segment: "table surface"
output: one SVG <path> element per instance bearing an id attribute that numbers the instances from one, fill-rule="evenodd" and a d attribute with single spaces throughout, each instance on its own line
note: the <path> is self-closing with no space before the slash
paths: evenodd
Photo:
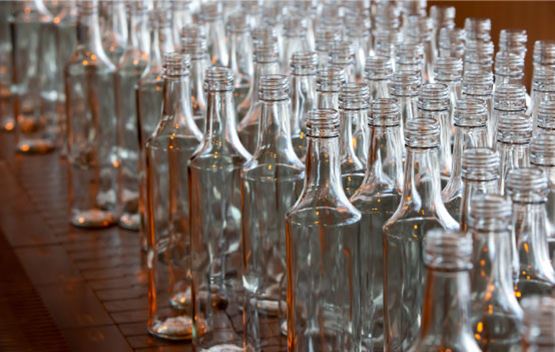
<path id="1" fill-rule="evenodd" d="M 82 230 L 69 226 L 67 219 L 67 171 L 65 163 L 56 153 L 46 155 L 26 156 L 15 154 L 13 136 L 1 132 L 0 137 L 0 317 L 0 351 L 192 351 L 191 346 L 185 343 L 173 343 L 154 338 L 146 333 L 147 301 L 146 272 L 143 268 L 138 234 L 113 227 L 106 230 Z"/>

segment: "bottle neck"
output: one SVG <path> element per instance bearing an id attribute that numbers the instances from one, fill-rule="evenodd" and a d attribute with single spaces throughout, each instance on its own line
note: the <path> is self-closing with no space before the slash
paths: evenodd
<path id="1" fill-rule="evenodd" d="M 204 118 L 206 110 L 206 96 L 203 88 L 205 71 L 209 64 L 209 59 L 208 55 L 204 55 L 204 57 L 194 58 L 191 59 L 190 74 L 191 96 L 192 108 L 195 119 Z"/>
<path id="2" fill-rule="evenodd" d="M 159 32 L 159 28 L 152 28 L 149 33 L 150 37 L 150 41 L 149 64 L 150 67 L 160 67 L 162 62 L 160 50 Z"/>
<path id="3" fill-rule="evenodd" d="M 350 110 L 340 109 L 340 154 L 342 163 L 347 163 L 352 165 L 352 169 L 362 170 L 364 166 L 362 162 L 356 154 L 353 141 L 354 138 L 352 128 L 353 124 L 364 119 L 366 110 Z"/>
<path id="4" fill-rule="evenodd" d="M 423 215 L 427 215 L 436 214 L 439 209 L 446 210 L 441 199 L 441 192 L 439 160 L 439 147 L 427 148 L 416 148 L 407 146 L 407 154 L 404 172 L 405 178 L 403 188 L 403 194 L 402 203 Z"/>
<path id="5" fill-rule="evenodd" d="M 252 43 L 248 31 L 244 32 L 234 32 L 229 34 L 229 66 L 235 74 L 235 80 L 237 84 L 242 85 L 246 84 L 248 79 L 252 76 L 253 71 L 252 62 Z"/>
<path id="6" fill-rule="evenodd" d="M 99 18 L 97 10 L 89 13 L 82 13 L 80 16 L 78 28 L 78 42 L 87 50 L 95 52 L 103 51 L 100 31 L 99 24 Z"/>
<path id="7" fill-rule="evenodd" d="M 188 76 L 179 76 L 177 77 L 167 77 L 164 79 L 163 98 L 163 106 L 162 111 L 164 119 L 171 121 L 172 127 L 185 130 L 189 134 L 195 136 L 198 140 L 202 140 L 202 134 L 193 120 L 192 116 L 190 101 L 191 103 L 189 79 Z"/>
<path id="8" fill-rule="evenodd" d="M 241 143 L 237 134 L 236 117 L 235 113 L 233 95 L 231 90 L 227 91 L 206 91 L 207 104 L 206 123 L 204 139 L 204 143 L 216 149 L 224 149 L 231 145 L 236 151 L 245 156 L 250 156 Z"/>
<path id="9" fill-rule="evenodd" d="M 147 33 L 147 18 L 145 12 L 131 12 L 129 16 L 128 25 L 128 32 L 127 45 L 128 49 L 130 48 L 134 48 L 146 53 L 149 52 L 148 47 L 148 38 L 145 37 L 145 33 Z"/>
<path id="10" fill-rule="evenodd" d="M 166 24 L 164 24 L 159 27 L 157 34 L 157 44 L 155 44 L 159 46 L 159 51 L 163 53 L 172 52 L 176 50 L 175 45 L 172 34 L 172 27 Z M 150 45 L 154 45 L 153 41 Z"/>
<path id="11" fill-rule="evenodd" d="M 461 232 L 466 233 L 468 230 L 468 219 L 471 208 L 471 201 L 477 194 L 496 194 L 499 190 L 499 178 L 493 174 L 491 178 L 485 178 L 481 180 L 477 180 L 463 179 L 463 191 L 460 209 L 461 213 L 460 220 Z"/>
<path id="12" fill-rule="evenodd" d="M 320 109 L 333 109 L 337 110 L 338 109 L 339 101 L 339 92 L 331 92 L 327 91 L 323 92 L 321 91 L 317 91 L 317 108 Z"/>
<path id="13" fill-rule="evenodd" d="M 424 297 L 427 297 L 424 301 L 422 313 L 422 322 L 419 339 L 422 341 L 428 338 L 434 338 L 441 337 L 442 345 L 454 345 L 454 341 L 461 341 L 467 339 L 474 340 L 470 328 L 469 306 L 470 286 L 470 276 L 468 270 L 456 271 L 442 271 L 432 268 L 427 268 L 426 275 Z"/>
<path id="14" fill-rule="evenodd" d="M 126 24 L 127 24 L 127 19 L 125 6 L 125 2 L 121 1 L 113 1 L 109 7 L 106 26 L 105 28 L 109 31 L 118 35 L 121 35 L 124 42 L 127 39 L 129 34 L 127 32 L 128 28 Z"/>
<path id="15" fill-rule="evenodd" d="M 381 190 L 397 190 L 399 193 L 402 188 L 403 178 L 402 153 L 402 140 L 400 126 L 395 126 L 379 127 L 375 126 L 370 128 L 370 141 L 369 145 L 367 167 L 363 183 Z"/>
<path id="16" fill-rule="evenodd" d="M 292 89 L 291 94 L 291 105 L 292 111 L 291 128 L 293 136 L 298 136 L 304 128 L 304 115 L 315 107 L 316 96 L 315 87 L 315 75 L 299 75 L 291 74 L 291 85 Z"/>
<path id="17" fill-rule="evenodd" d="M 274 74 L 279 73 L 279 65 L 277 61 L 273 62 L 264 63 L 256 62 L 254 69 L 254 76 L 248 95 L 251 102 L 251 106 L 254 106 L 259 100 L 258 96 L 259 94 L 259 85 L 260 79 L 263 75 Z"/>

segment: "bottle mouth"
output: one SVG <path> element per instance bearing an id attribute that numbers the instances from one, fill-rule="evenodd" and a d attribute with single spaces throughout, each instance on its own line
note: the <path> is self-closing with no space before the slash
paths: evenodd
<path id="1" fill-rule="evenodd" d="M 456 15 L 456 10 L 454 6 L 433 5 L 430 9 L 430 15 L 435 25 L 439 28 L 443 28 L 445 24 L 452 24 L 454 27 L 454 22 Z"/>
<path id="2" fill-rule="evenodd" d="M 205 70 L 204 89 L 206 91 L 218 92 L 221 91 L 233 91 L 234 85 L 233 72 L 229 69 L 225 67 L 219 66 L 213 66 Z"/>
<path id="3" fill-rule="evenodd" d="M 540 168 L 530 167 L 524 168 L 517 168 L 510 171 L 507 178 L 506 186 L 507 192 L 513 201 L 517 203 L 542 203 L 547 201 L 548 187 L 548 181 L 546 175 Z"/>
<path id="4" fill-rule="evenodd" d="M 259 82 L 259 99 L 265 101 L 278 101 L 285 100 L 289 99 L 289 81 L 287 75 L 277 74 L 270 74 L 268 75 L 262 75 Z"/>
<path id="5" fill-rule="evenodd" d="M 428 232 L 424 238 L 424 264 L 429 268 L 446 271 L 461 271 L 470 270 L 472 266 L 471 258 L 472 254 L 472 239 L 469 234 L 457 232 L 447 232 L 444 230 L 435 229 Z"/>
<path id="6" fill-rule="evenodd" d="M 499 119 L 497 127 L 497 141 L 499 142 L 511 144 L 525 144 L 530 143 L 533 131 L 531 119 L 524 113 L 520 114 L 503 116 Z"/>
<path id="7" fill-rule="evenodd" d="M 530 160 L 533 165 L 540 166 L 555 167 L 555 131 L 543 131 L 543 133 L 538 133 L 533 139 L 531 143 L 530 152 Z"/>
<path id="8" fill-rule="evenodd" d="M 345 83 L 341 88 L 339 94 L 339 108 L 343 110 L 362 110 L 368 108 L 369 94 L 369 90 L 367 85 L 362 83 Z"/>
<path id="9" fill-rule="evenodd" d="M 477 40 L 484 41 L 490 41 L 491 39 L 490 35 L 491 29 L 491 20 L 488 18 L 469 17 L 465 18 L 464 27 L 466 34 L 467 41 Z"/>
<path id="10" fill-rule="evenodd" d="M 171 52 L 165 54 L 163 60 L 163 73 L 165 77 L 180 77 L 189 75 L 189 71 L 191 60 L 190 55 L 178 52 Z"/>
<path id="11" fill-rule="evenodd" d="M 329 66 L 318 70 L 317 75 L 317 90 L 321 92 L 339 92 L 340 88 L 346 81 L 345 72 L 342 68 L 335 66 Z"/>
<path id="12" fill-rule="evenodd" d="M 245 14 L 241 13 L 235 13 L 231 15 L 230 15 L 227 20 L 226 29 L 229 33 L 244 33 L 249 31 L 249 25 L 246 18 Z"/>
<path id="13" fill-rule="evenodd" d="M 462 159 L 462 175 L 463 179 L 481 181 L 485 181 L 499 178 L 499 172 L 500 158 L 498 153 L 492 149 L 488 148 L 472 148 L 464 151 Z"/>
<path id="14" fill-rule="evenodd" d="M 434 148 L 439 146 L 440 140 L 440 129 L 439 122 L 434 118 L 419 118 L 421 117 L 407 121 L 404 127 L 405 137 L 405 143 L 408 147 L 417 148 Z"/>
<path id="15" fill-rule="evenodd" d="M 526 93 L 525 89 L 523 85 L 513 84 L 502 84 L 497 87 L 493 96 L 494 107 L 495 109 L 513 111 L 518 111 L 522 110 L 526 108 Z"/>
<path id="16" fill-rule="evenodd" d="M 256 63 L 268 63 L 277 62 L 279 58 L 278 51 L 278 42 L 270 39 L 269 41 L 261 42 L 255 45 L 254 52 L 254 59 Z"/>
<path id="17" fill-rule="evenodd" d="M 468 223 L 470 228 L 481 231 L 500 230 L 506 230 L 508 231 L 512 215 L 512 208 L 511 201 L 498 194 L 480 194 L 482 195 L 477 195 L 471 199 L 471 210 L 469 216 Z"/>
<path id="18" fill-rule="evenodd" d="M 394 127 L 400 125 L 400 111 L 398 101 L 394 98 L 378 98 L 372 102 L 371 106 L 367 114 L 367 121 L 369 126 L 374 127 Z"/>
<path id="19" fill-rule="evenodd" d="M 315 109 L 307 112 L 307 120 L 306 124 L 307 128 L 307 135 L 311 137 L 324 138 L 339 137 L 339 118 L 337 110 L 331 109 Z"/>
<path id="20" fill-rule="evenodd" d="M 477 70 L 473 70 L 469 71 L 465 71 L 463 77 L 462 90 L 465 95 L 492 95 L 494 80 L 493 74 L 489 71 Z"/>
<path id="21" fill-rule="evenodd" d="M 435 74 L 440 80 L 443 76 L 448 80 L 462 79 L 463 63 L 460 58 L 448 57 L 439 57 L 436 62 L 434 69 Z"/>
<path id="22" fill-rule="evenodd" d="M 487 126 L 487 120 L 489 115 L 485 105 L 484 101 L 479 99 L 471 98 L 466 97 L 458 100 L 455 107 L 454 114 L 454 125 L 461 127 L 483 127 Z"/>
<path id="23" fill-rule="evenodd" d="M 317 70 L 318 62 L 318 54 L 314 51 L 300 51 L 292 54 L 290 64 L 291 69 L 293 74 L 299 74 L 312 75 L 316 74 Z"/>
<path id="24" fill-rule="evenodd" d="M 419 92 L 421 84 L 421 77 L 420 72 L 416 71 L 408 70 L 400 70 L 402 71 L 397 71 L 391 76 L 391 80 L 389 82 L 389 87 L 392 95 L 397 96 L 417 96 Z"/>
<path id="25" fill-rule="evenodd" d="M 499 45 L 500 49 L 504 52 L 511 48 L 519 46 L 525 48 L 528 41 L 528 37 L 526 29 L 501 29 L 499 36 Z"/>
<path id="26" fill-rule="evenodd" d="M 418 99 L 418 107 L 423 110 L 429 110 L 434 111 L 441 110 L 445 110 L 449 108 L 450 104 L 448 86 L 442 83 L 427 83 L 421 87 Z"/>
<path id="27" fill-rule="evenodd" d="M 386 79 L 392 75 L 393 71 L 393 64 L 391 58 L 384 56 L 367 56 L 365 63 L 365 72 L 367 80 L 382 80 Z"/>

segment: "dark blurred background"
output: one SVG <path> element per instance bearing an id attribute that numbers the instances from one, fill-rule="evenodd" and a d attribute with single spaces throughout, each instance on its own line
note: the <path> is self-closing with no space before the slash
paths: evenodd
<path id="1" fill-rule="evenodd" d="M 526 58 L 525 77 L 525 83 L 529 89 L 532 69 L 532 50 L 534 41 L 541 39 L 551 39 L 555 40 L 555 1 L 436 1 L 428 0 L 428 6 L 436 5 L 453 6 L 456 8 L 456 25 L 460 28 L 464 28 L 464 19 L 467 17 L 486 17 L 491 19 L 492 23 L 492 28 L 491 35 L 497 49 L 499 31 L 504 28 L 511 29 L 526 29 L 528 33 L 528 50 Z"/>

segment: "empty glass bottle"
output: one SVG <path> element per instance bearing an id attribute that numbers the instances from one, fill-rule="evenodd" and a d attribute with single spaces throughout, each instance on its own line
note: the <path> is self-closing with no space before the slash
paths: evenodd
<path id="1" fill-rule="evenodd" d="M 453 218 L 461 223 L 461 203 L 463 196 L 462 162 L 465 149 L 487 147 L 489 146 L 487 126 L 487 121 L 488 115 L 484 103 L 480 100 L 468 98 L 459 99 L 455 109 L 454 118 L 454 123 L 455 131 L 453 148 L 452 171 L 448 181 L 442 192 L 442 199 L 447 209 Z"/>
<path id="2" fill-rule="evenodd" d="M 12 47 L 10 31 L 10 20 L 13 14 L 15 6 L 15 1 L 5 1 L 0 3 L 0 130 L 10 132 L 14 130 L 15 126 L 14 112 L 12 102 L 13 96 L 11 91 L 12 77 Z"/>
<path id="3" fill-rule="evenodd" d="M 341 87 L 339 94 L 340 141 L 340 155 L 342 182 L 345 193 L 349 198 L 356 191 L 362 182 L 367 158 L 368 138 L 366 119 L 368 104 L 368 88 L 365 84 L 347 83 Z"/>
<path id="4" fill-rule="evenodd" d="M 495 149 L 499 152 L 500 158 L 500 193 L 504 195 L 506 179 L 510 170 L 516 168 L 529 166 L 529 155 L 530 143 L 532 135 L 532 128 L 530 118 L 523 114 L 521 115 L 508 115 L 499 120 L 497 126 L 496 142 Z"/>
<path id="5" fill-rule="evenodd" d="M 362 213 L 361 226 L 361 263 L 362 289 L 361 293 L 362 315 L 362 332 L 361 343 L 364 350 L 371 351 L 383 351 L 383 331 L 384 327 L 383 314 L 383 271 L 384 267 L 383 244 L 383 234 L 382 230 L 385 220 L 391 217 L 397 208 L 401 198 L 403 177 L 402 162 L 402 139 L 400 125 L 400 113 L 397 101 L 392 98 L 381 98 L 374 100 L 368 113 L 369 139 L 368 159 L 365 176 L 362 184 L 351 198 L 352 204 Z"/>
<path id="6" fill-rule="evenodd" d="M 291 106 L 292 110 L 291 131 L 293 145 L 295 152 L 299 158 L 304 159 L 307 145 L 306 138 L 306 114 L 311 110 L 316 108 L 316 78 L 318 59 L 316 52 L 312 51 L 302 51 L 293 53 L 291 57 Z"/>
<path id="7" fill-rule="evenodd" d="M 338 67 L 332 66 L 328 66 L 318 70 L 316 81 L 317 103 L 318 109 L 332 109 L 337 110 L 339 107 L 339 92 L 342 86 L 346 81 L 345 71 Z"/>
<path id="8" fill-rule="evenodd" d="M 41 154 L 49 152 L 54 149 L 57 137 L 58 124 L 56 110 L 57 101 L 56 86 L 56 45 L 55 28 L 52 20 L 52 16 L 45 6 L 42 0 L 34 0 L 17 3 L 17 10 L 11 22 L 12 44 L 12 91 L 14 102 L 14 114 L 16 118 L 16 150 L 21 153 L 30 154 L 36 153 Z"/>
<path id="9" fill-rule="evenodd" d="M 117 193 L 117 160 L 115 102 L 113 89 L 115 68 L 108 58 L 102 46 L 98 20 L 97 1 L 84 1 L 79 3 L 79 44 L 65 67 L 66 109 L 68 137 L 69 185 L 70 223 L 80 227 L 105 227 L 114 224 L 117 220 L 115 212 Z"/>
<path id="10" fill-rule="evenodd" d="M 127 46 L 116 67 L 115 82 L 115 90 L 117 126 L 117 137 L 119 164 L 118 187 L 118 202 L 119 226 L 129 230 L 138 230 L 140 225 L 140 217 L 138 211 L 139 183 L 139 152 L 136 103 L 136 98 L 133 94 L 136 85 L 148 64 L 149 45 L 147 27 L 147 14 L 145 5 L 140 2 L 135 2 L 129 5 L 128 38 Z"/>
<path id="11" fill-rule="evenodd" d="M 236 13 L 228 16 L 226 29 L 227 33 L 227 43 L 229 62 L 229 66 L 234 73 L 234 78 L 235 86 L 234 93 L 236 105 L 244 100 L 248 94 L 251 83 L 253 79 L 254 70 L 253 65 L 253 54 L 252 41 L 250 35 L 250 29 L 245 15 L 241 13 Z"/>
<path id="12" fill-rule="evenodd" d="M 517 290 L 517 297 L 527 297 L 533 295 L 548 295 L 555 287 L 555 273 L 550 261 L 547 243 L 548 231 L 546 206 L 548 190 L 548 181 L 544 172 L 537 168 L 518 168 L 510 171 L 507 182 L 507 192 L 513 203 L 513 214 L 512 229 L 518 253 L 519 263 Z"/>
<path id="13" fill-rule="evenodd" d="M 199 31 L 195 32 L 189 31 L 186 36 L 182 36 L 181 43 L 181 49 L 183 53 L 188 54 L 191 58 L 190 78 L 191 92 L 191 106 L 194 120 L 201 131 L 204 130 L 206 110 L 206 98 L 203 89 L 205 71 L 210 65 L 210 58 L 207 51 L 207 42 L 205 36 Z"/>
<path id="14" fill-rule="evenodd" d="M 519 342 L 523 314 L 514 294 L 511 267 L 511 233 L 510 229 L 511 213 L 511 202 L 498 194 L 486 194 L 473 197 L 468 226 L 474 240 L 472 261 L 473 267 L 471 274 L 471 303 L 472 327 L 474 336 L 483 352 L 515 352 L 520 351 Z"/>
<path id="15" fill-rule="evenodd" d="M 193 120 L 190 108 L 189 85 L 188 80 L 190 57 L 179 53 L 167 53 L 164 57 L 164 80 L 162 117 L 153 134 L 148 140 L 145 147 L 148 218 L 149 223 L 147 265 L 149 272 L 149 308 L 148 331 L 155 336 L 170 339 L 190 339 L 192 335 L 192 321 L 190 247 L 189 187 L 187 165 L 189 159 L 199 144 L 202 136 Z"/>
<path id="16" fill-rule="evenodd" d="M 409 352 L 430 351 L 439 351 L 482 352 L 474 339 L 471 327 L 469 307 L 470 299 L 470 277 L 472 249 L 472 239 L 470 235 L 456 232 L 445 232 L 437 229 L 428 232 L 424 240 L 424 249 L 423 258 L 426 269 L 425 290 L 425 300 L 423 304 L 423 317 L 422 324 L 418 338 L 408 350 Z"/>
<path id="17" fill-rule="evenodd" d="M 555 298 L 543 296 L 532 296 L 534 297 L 525 298 L 522 302 L 524 313 L 524 322 L 522 348 L 522 352 L 549 352 L 555 350 Z"/>
<path id="18" fill-rule="evenodd" d="M 405 142 L 407 153 L 404 170 L 403 196 L 395 213 L 388 219 L 383 228 L 384 238 L 384 291 L 385 351 L 405 351 L 416 339 L 420 327 L 423 298 L 424 263 L 422 261 L 422 242 L 425 233 L 434 228 L 442 228 L 446 230 L 458 230 L 459 224 L 450 216 L 441 199 L 439 159 L 440 129 L 438 121 L 432 118 L 419 118 L 408 121 L 405 127 Z"/>
<path id="19" fill-rule="evenodd" d="M 360 237 L 359 228 L 361 216 L 358 210 L 354 208 L 345 195 L 341 184 L 339 144 L 339 123 L 337 111 L 322 109 L 309 112 L 307 123 L 308 147 L 306 166 L 306 177 L 301 195 L 286 217 L 287 296 L 288 316 L 288 351 L 358 351 L 360 342 Z"/>
<path id="20" fill-rule="evenodd" d="M 242 165 L 252 157 L 242 145 L 236 131 L 236 120 L 232 93 L 234 85 L 232 71 L 222 67 L 212 67 L 205 72 L 205 91 L 207 98 L 207 115 L 204 139 L 200 146 L 189 161 L 189 173 L 192 269 L 193 287 L 193 341 L 195 348 L 231 351 L 241 351 L 242 341 L 231 320 L 230 309 L 237 305 L 241 286 L 241 258 L 240 245 L 241 211 L 240 173 Z"/>
<path id="21" fill-rule="evenodd" d="M 365 74 L 366 82 L 369 88 L 370 102 L 373 102 L 378 99 L 383 98 L 389 98 L 390 94 L 388 84 L 392 74 L 393 74 L 393 64 L 391 59 L 387 57 L 373 56 L 368 56 L 365 63 Z"/>
<path id="22" fill-rule="evenodd" d="M 463 152 L 462 159 L 462 173 L 463 187 L 462 198 L 460 202 L 460 223 L 462 232 L 467 232 L 468 228 L 469 215 L 472 208 L 472 199 L 476 196 L 482 194 L 497 194 L 499 189 L 499 164 L 500 162 L 498 153 L 489 148 L 468 148 Z"/>
<path id="23" fill-rule="evenodd" d="M 254 79 L 247 96 L 238 107 L 238 114 L 241 119 L 237 129 L 242 143 L 248 151 L 254 151 L 257 144 L 258 132 L 258 128 L 261 112 L 261 105 L 259 101 L 259 83 L 260 79 L 263 75 L 279 73 L 279 54 L 276 42 L 270 42 L 265 44 L 261 44 L 255 47 L 255 70 Z"/>
<path id="24" fill-rule="evenodd" d="M 446 183 L 452 172 L 452 154 L 451 149 L 452 119 L 448 87 L 440 83 L 429 83 L 422 86 L 420 92 L 418 99 L 418 109 L 419 117 L 427 117 L 437 119 L 439 123 L 441 132 L 440 137 L 440 167 L 442 180 Z"/>
<path id="25" fill-rule="evenodd" d="M 553 132 L 538 134 L 532 141 L 531 145 L 530 156 L 531 165 L 543 169 L 548 179 L 548 183 L 549 191 L 547 197 L 547 202 L 546 206 L 548 222 L 548 239 L 549 252 L 554 268 L 555 266 L 555 133 Z"/>
<path id="26" fill-rule="evenodd" d="M 118 63 L 126 47 L 128 35 L 128 29 L 126 11 L 126 3 L 121 0 L 116 0 L 112 1 L 103 1 L 102 3 L 106 8 L 106 20 L 103 24 L 102 33 L 102 44 L 107 55 L 111 62 L 115 65 Z"/>
<path id="27" fill-rule="evenodd" d="M 505 118 L 510 115 L 523 115 L 526 111 L 526 92 L 523 85 L 506 84 L 502 84 L 496 87 L 493 97 L 493 109 L 491 117 L 488 124 L 489 131 L 493 133 L 493 137 L 492 142 L 495 141 L 495 131 L 497 131 L 497 127 L 498 121 Z"/>
<path id="28" fill-rule="evenodd" d="M 200 24 L 206 28 L 208 49 L 211 58 L 211 62 L 213 65 L 228 66 L 229 60 L 225 32 L 225 26 L 221 2 L 210 2 L 208 3 L 201 4 L 199 15 Z"/>
<path id="29" fill-rule="evenodd" d="M 291 140 L 290 128 L 289 83 L 286 75 L 263 75 L 260 81 L 260 99 L 262 106 L 258 143 L 252 158 L 243 167 L 241 175 L 242 183 L 242 215 L 243 285 L 246 292 L 244 315 L 245 345 L 249 351 L 260 351 L 276 344 L 275 338 L 281 335 L 279 322 L 286 312 L 285 291 L 285 214 L 296 201 L 301 190 L 304 177 L 304 166 L 295 154 Z"/>

